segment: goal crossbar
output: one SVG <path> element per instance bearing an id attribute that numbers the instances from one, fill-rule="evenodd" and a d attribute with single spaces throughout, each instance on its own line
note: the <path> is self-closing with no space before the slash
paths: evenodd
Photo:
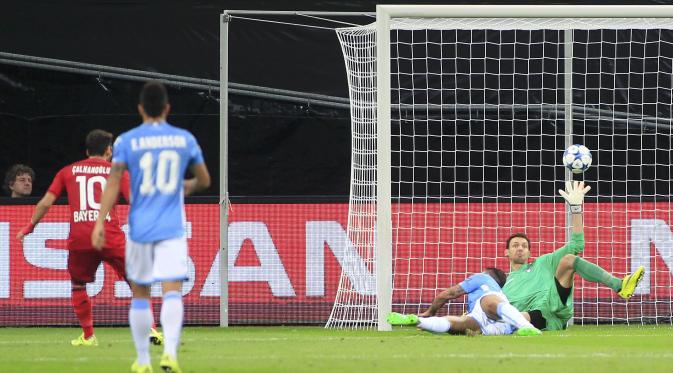
<path id="1" fill-rule="evenodd" d="M 509 5 L 377 5 L 376 12 L 377 22 L 385 18 L 515 18 L 668 18 L 673 17 L 673 7 L 668 5 L 654 5 L 648 6 L 636 5 Z"/>

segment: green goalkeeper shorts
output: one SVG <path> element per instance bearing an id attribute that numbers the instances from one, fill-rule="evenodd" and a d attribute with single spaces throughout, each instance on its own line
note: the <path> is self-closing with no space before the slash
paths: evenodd
<path id="1" fill-rule="evenodd" d="M 546 320 L 546 326 L 545 330 L 562 330 L 566 329 L 567 323 L 569 319 L 565 319 L 565 320 L 559 318 L 554 315 L 550 314 L 547 314 L 543 311 L 542 313 Z"/>
<path id="2" fill-rule="evenodd" d="M 568 321 L 573 317 L 573 308 L 572 299 L 568 299 L 565 305 L 557 294 L 550 294 L 547 300 L 546 307 L 541 307 L 540 310 L 543 316 L 546 320 L 546 330 L 562 330 L 566 329 Z"/>

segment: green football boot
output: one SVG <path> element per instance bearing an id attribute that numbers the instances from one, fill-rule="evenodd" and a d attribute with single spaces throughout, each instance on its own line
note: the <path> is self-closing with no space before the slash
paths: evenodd
<path id="1" fill-rule="evenodd" d="M 636 271 L 631 274 L 625 276 L 622 281 L 622 289 L 618 292 L 619 296 L 625 299 L 629 299 L 634 293 L 636 288 L 642 279 L 644 274 L 644 266 L 639 266 Z"/>
<path id="2" fill-rule="evenodd" d="M 394 325 L 417 325 L 419 321 L 418 316 L 413 314 L 403 314 L 395 312 L 392 312 L 387 315 L 386 319 L 389 324 Z"/>

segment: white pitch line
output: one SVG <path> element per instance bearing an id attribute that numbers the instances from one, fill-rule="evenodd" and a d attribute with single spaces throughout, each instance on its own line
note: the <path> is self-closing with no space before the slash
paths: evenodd
<path id="1" fill-rule="evenodd" d="M 222 337 L 212 338 L 181 338 L 185 342 L 224 342 L 228 343 L 239 342 L 264 342 L 295 341 L 299 342 L 306 341 L 337 341 L 368 340 L 382 340 L 393 341 L 401 339 L 419 339 L 433 337 L 436 339 L 445 338 L 449 340 L 457 338 L 465 338 L 460 336 L 418 335 L 402 336 L 391 338 L 387 335 L 383 336 L 338 336 L 324 337 L 320 336 L 310 337 L 255 337 L 237 338 L 223 333 Z M 596 337 L 605 338 L 620 337 L 661 338 L 668 338 L 673 337 L 673 334 L 669 335 L 645 334 L 616 334 L 594 335 L 579 335 L 545 334 L 544 338 L 579 338 L 586 337 L 591 338 Z M 15 345 L 38 344 L 69 344 L 69 340 L 47 340 L 43 339 L 33 340 L 19 339 L 21 340 L 0 340 L 0 345 Z M 132 342 L 130 337 L 127 339 L 111 339 L 99 338 L 99 343 L 123 343 Z M 506 336 L 500 336 L 496 338 L 510 338 Z M 488 337 L 479 337 L 482 338 L 490 338 Z"/>
<path id="2" fill-rule="evenodd" d="M 640 358 L 673 359 L 673 352 L 669 353 L 655 353 L 633 354 L 627 356 L 622 354 L 606 353 L 572 354 L 519 354 L 515 353 L 493 354 L 453 353 L 443 354 L 418 354 L 368 355 L 311 355 L 310 358 L 324 360 L 334 359 L 339 360 L 358 359 L 362 360 L 381 359 L 438 359 L 450 358 L 461 359 L 497 359 L 512 358 L 517 359 L 521 358 L 540 359 L 596 358 L 607 358 L 611 359 L 617 357 Z M 224 356 L 210 356 L 209 359 L 224 360 L 255 360 L 260 358 L 260 356 L 236 356 L 238 355 Z M 271 360 L 288 358 L 285 356 L 265 356 L 262 358 Z"/>
<path id="3" fill-rule="evenodd" d="M 184 338 L 180 339 L 185 342 L 265 342 L 288 341 L 319 341 L 364 340 L 379 340 L 389 337 L 387 336 L 326 336 L 304 337 L 250 337 L 238 338 L 232 335 L 222 334 L 221 337 L 212 338 L 202 338 L 198 337 Z M 20 340 L 4 341 L 0 339 L 0 344 L 10 345 L 14 344 L 18 345 L 27 344 L 52 344 L 69 343 L 69 340 L 47 340 L 43 339 L 35 340 L 30 340 L 22 339 Z M 100 338 L 99 334 L 99 343 L 107 343 L 129 342 L 132 340 L 130 335 L 128 339 L 110 339 Z M 411 336 L 402 336 L 396 337 L 391 340 L 431 337 L 431 335 L 415 335 Z"/>
<path id="4" fill-rule="evenodd" d="M 414 359 L 444 359 L 448 358 L 457 359 L 505 359 L 509 358 L 514 359 L 570 359 L 574 358 L 587 359 L 612 359 L 618 357 L 627 357 L 630 359 L 638 358 L 645 359 L 673 359 L 673 352 L 669 353 L 650 353 L 634 354 L 626 356 L 622 354 L 610 353 L 566 354 L 522 354 L 514 353 L 492 354 L 478 354 L 466 353 L 460 354 L 456 353 L 440 354 L 404 354 L 382 355 L 353 355 L 343 354 L 339 355 L 331 354 L 311 355 L 309 359 L 318 360 L 360 360 L 393 359 L 405 360 Z M 20 359 L 6 359 L 0 360 L 0 363 L 6 363 L 32 361 L 45 362 L 84 362 L 107 361 L 117 361 L 122 357 L 99 356 L 95 357 L 64 358 L 38 357 L 32 357 L 24 360 Z M 271 361 L 276 360 L 287 359 L 287 356 L 273 355 L 232 355 L 228 356 L 216 355 L 211 355 L 206 360 L 237 360 L 241 361 L 254 360 L 267 360 Z M 303 359 L 308 358 L 304 355 Z"/>

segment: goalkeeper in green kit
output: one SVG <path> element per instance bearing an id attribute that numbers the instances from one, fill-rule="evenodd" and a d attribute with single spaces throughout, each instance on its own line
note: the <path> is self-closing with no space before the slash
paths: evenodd
<path id="1" fill-rule="evenodd" d="M 529 314 L 532 323 L 537 329 L 556 330 L 565 329 L 573 314 L 573 281 L 575 272 L 587 281 L 600 283 L 612 289 L 625 299 L 631 298 L 644 273 L 644 269 L 641 265 L 635 272 L 620 279 L 613 276 L 598 266 L 585 260 L 577 255 L 583 251 L 585 243 L 583 229 L 582 205 L 584 196 L 591 188 L 578 181 L 567 181 L 565 191 L 558 190 L 569 205 L 572 215 L 572 235 L 570 241 L 564 246 L 549 254 L 543 255 L 529 263 L 530 253 L 530 241 L 524 233 L 517 233 L 509 237 L 505 253 L 510 262 L 510 273 L 503 290 L 512 305 L 521 311 Z"/>

